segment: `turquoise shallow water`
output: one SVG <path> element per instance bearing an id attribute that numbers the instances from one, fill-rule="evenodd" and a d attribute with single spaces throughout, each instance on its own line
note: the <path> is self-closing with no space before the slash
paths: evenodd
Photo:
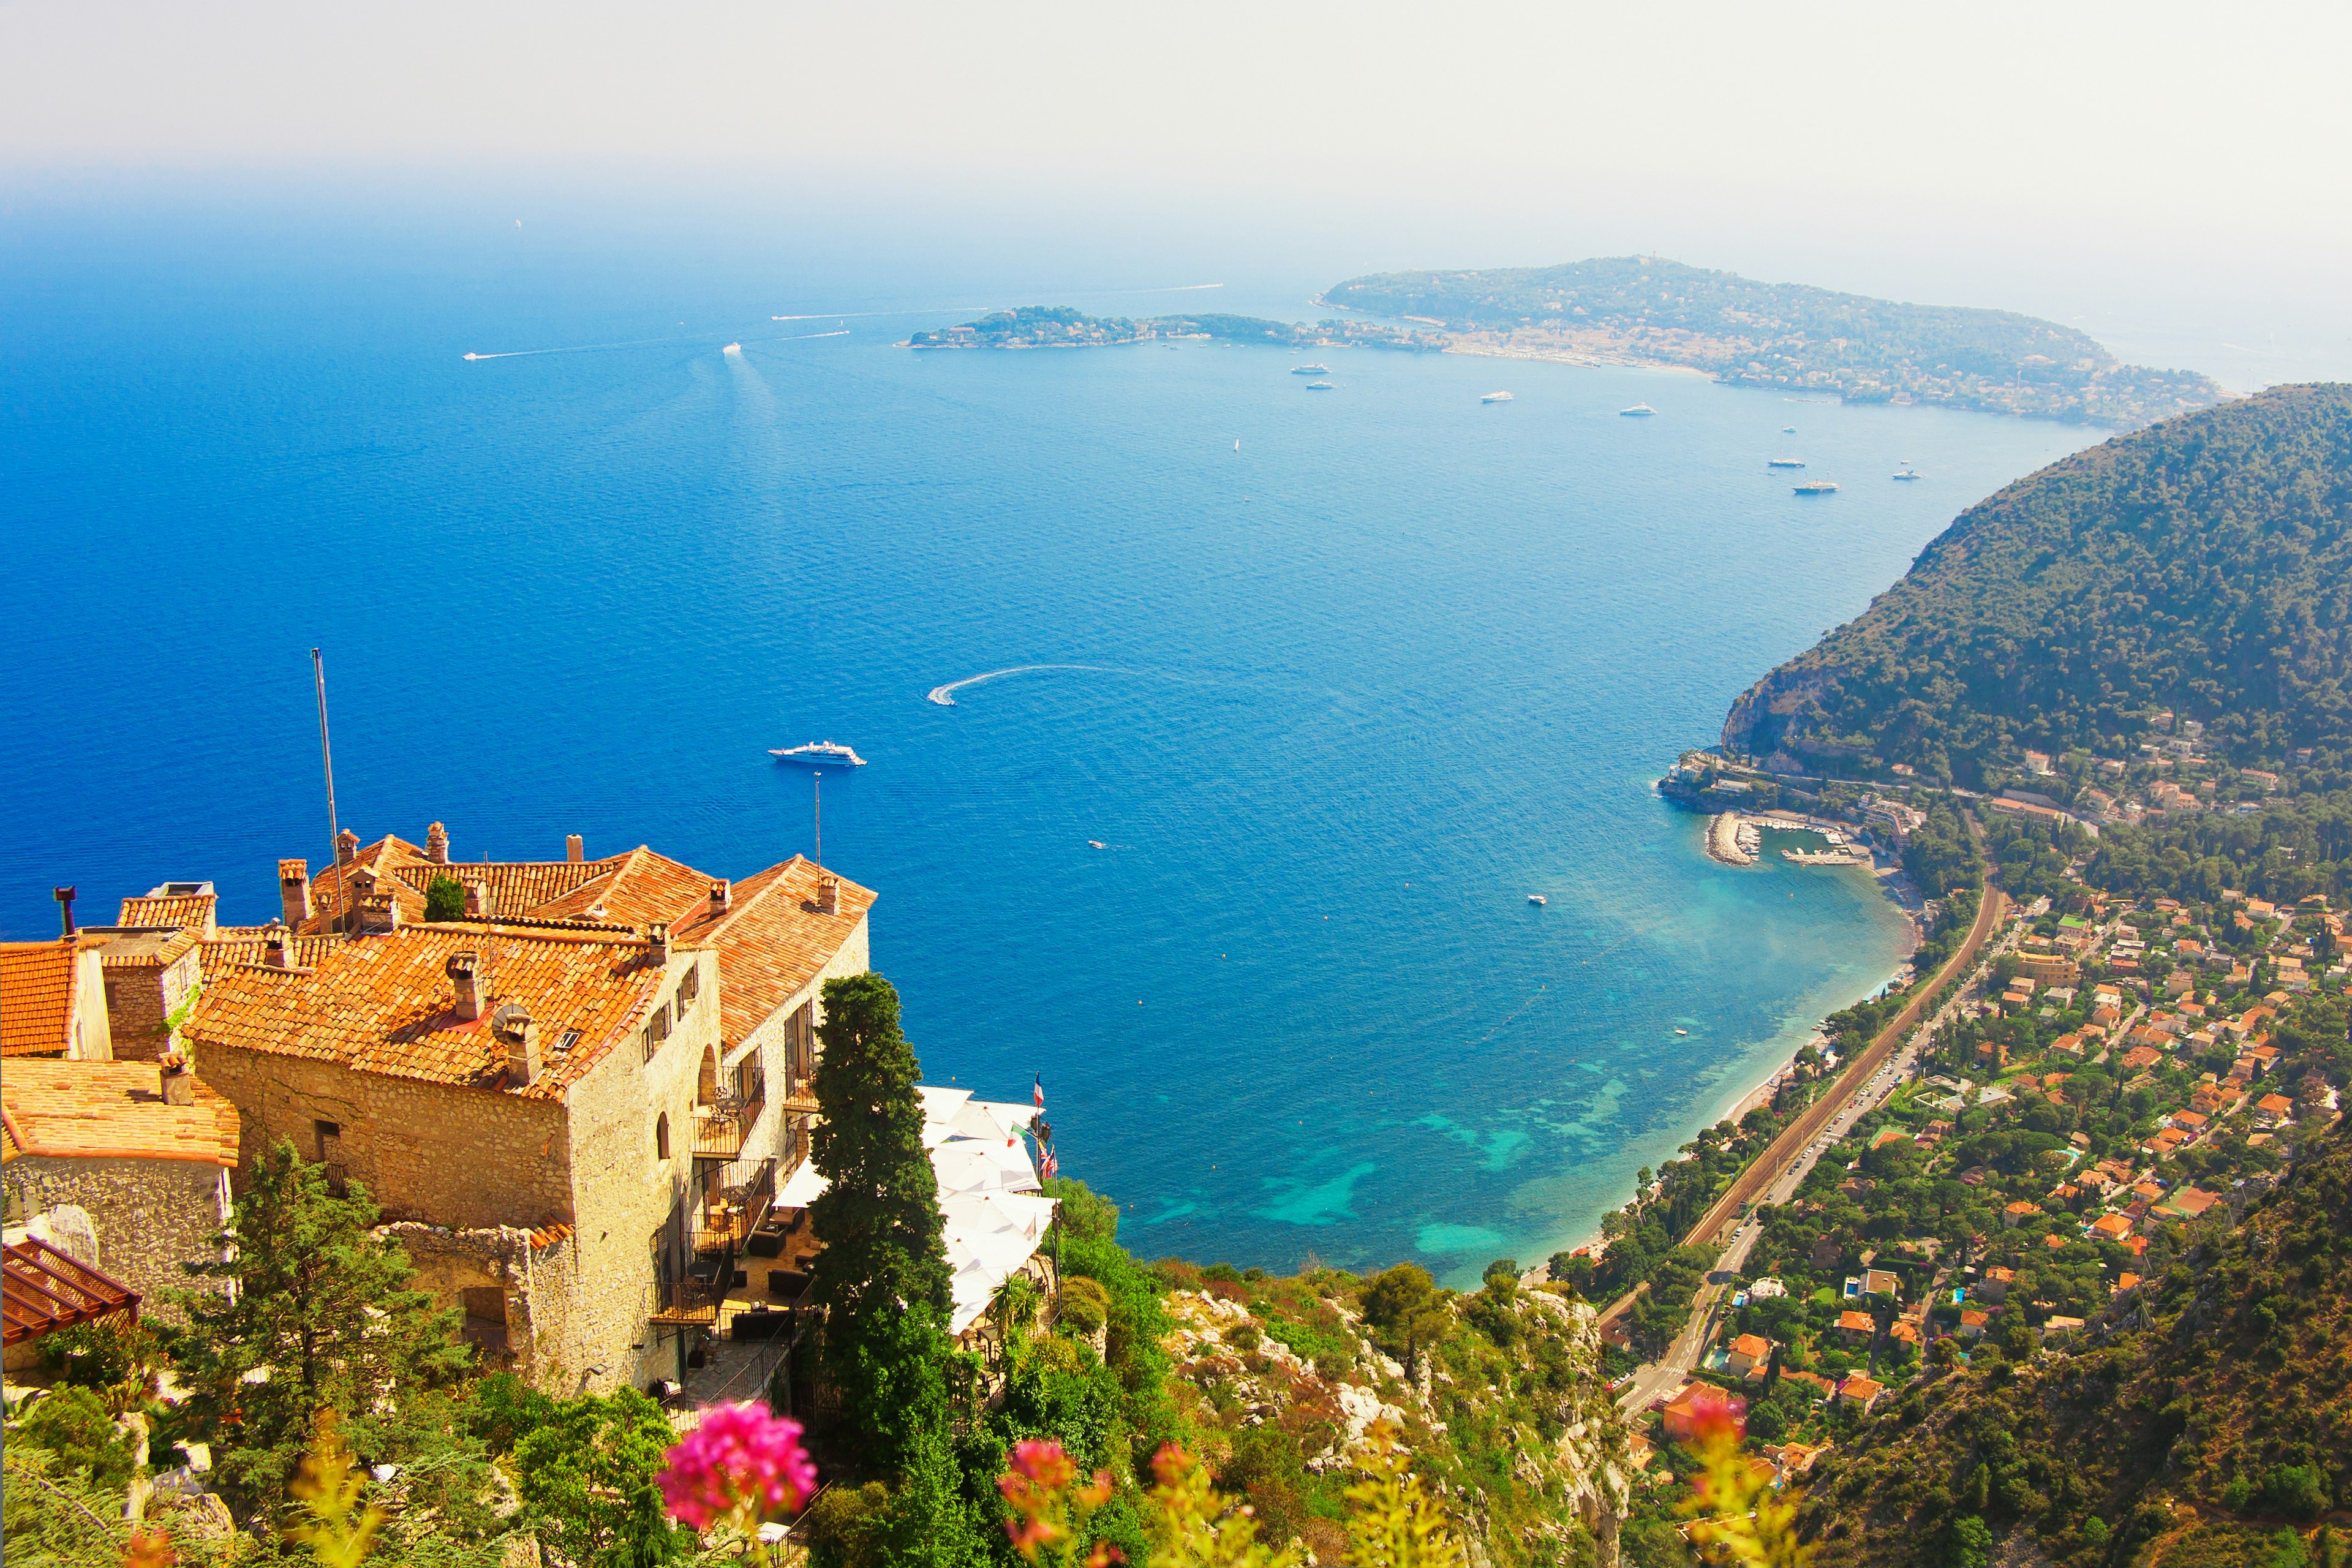
<path id="1" fill-rule="evenodd" d="M 164 877 L 217 879 L 235 919 L 268 918 L 279 855 L 324 856 L 306 648 L 329 650 L 342 820 L 368 837 L 446 821 L 460 857 L 557 855 L 569 830 L 600 852 L 639 842 L 735 876 L 811 845 L 810 782 L 763 751 L 826 736 L 853 742 L 872 765 L 824 782 L 826 858 L 881 892 L 873 941 L 930 1076 L 1009 1097 L 1043 1073 L 1068 1169 L 1122 1199 L 1135 1247 L 1276 1266 L 1420 1258 L 1454 1278 L 1570 1242 L 1832 1009 L 1880 984 L 1902 951 L 1898 916 L 1854 873 L 1717 868 L 1648 784 L 1760 671 L 1863 605 L 1965 503 L 2091 438 L 2091 432 L 1931 411 L 1793 403 L 1683 375 L 1334 351 L 1330 392 L 1308 393 L 1280 352 L 1213 346 L 926 357 L 891 347 L 936 304 L 1000 298 L 967 261 L 769 271 L 583 244 L 518 259 L 466 236 L 248 237 L 224 226 L 133 232 L 83 213 L 20 232 L 1 260 L 0 395 L 9 570 L 0 590 L 0 922 L 15 936 L 52 930 L 51 883 L 78 882 L 89 918 Z M 1217 303 L 1301 316 L 1314 278 L 1234 284 Z M 1793 448 L 1844 490 L 1805 501 L 1763 459 Z M 1170 303 L 1062 289 L 1025 297 L 1140 312 Z M 1040 668 L 925 701 L 931 687 L 1020 664 Z M 467 363 L 465 351 L 583 349 Z"/>

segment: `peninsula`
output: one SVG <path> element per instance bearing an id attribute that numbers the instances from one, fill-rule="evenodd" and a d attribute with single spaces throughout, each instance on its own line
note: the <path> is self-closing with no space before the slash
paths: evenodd
<path id="1" fill-rule="evenodd" d="M 1319 323 L 1294 323 L 1227 313 L 1134 319 L 1088 316 L 1071 308 L 1032 306 L 992 312 L 961 325 L 913 333 L 903 346 L 919 349 L 1022 349 L 1117 346 L 1158 339 L 1237 342 L 1294 348 L 1368 346 L 1424 352 L 1443 352 L 1449 344 L 1444 336 L 1361 321 L 1328 321 Z"/>
<path id="2" fill-rule="evenodd" d="M 1901 303 L 1807 286 L 1769 283 L 1655 258 L 1626 256 L 1542 268 L 1398 272 L 1354 278 L 1333 286 L 1318 304 L 1421 323 L 1447 334 L 1450 352 L 1570 363 L 1697 368 L 1726 383 L 1840 396 L 1849 402 L 1934 404 L 2128 429 L 2220 402 L 2221 387 L 2201 374 L 2125 365 L 2095 340 L 2074 329 L 2011 311 Z"/>

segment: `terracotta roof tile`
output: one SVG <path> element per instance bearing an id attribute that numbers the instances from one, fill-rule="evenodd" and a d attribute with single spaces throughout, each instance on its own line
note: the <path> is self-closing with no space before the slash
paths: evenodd
<path id="1" fill-rule="evenodd" d="M 403 867 L 425 863 L 424 850 L 393 835 L 355 851 L 350 867 L 331 866 L 321 870 L 312 884 L 313 914 L 301 925 L 303 934 L 320 934 L 334 930 L 342 907 L 342 884 L 348 874 L 355 894 L 362 895 L 370 882 L 389 879 L 403 921 L 422 920 L 425 901 L 421 890 L 409 887 L 397 874 Z"/>
<path id="2" fill-rule="evenodd" d="M 270 928 L 236 928 L 239 934 L 204 943 L 199 963 L 206 984 L 227 970 L 242 966 L 268 966 L 275 933 Z M 293 938 L 292 962 L 299 968 L 314 968 L 334 946 L 345 939 L 331 935 L 298 935 Z M 249 931 L 262 934 L 244 934 Z"/>
<path id="3" fill-rule="evenodd" d="M 157 940 L 153 938 L 117 939 L 108 940 L 99 949 L 101 964 L 107 968 L 167 968 L 204 941 L 196 928 L 183 928 Z"/>
<path id="4" fill-rule="evenodd" d="M 142 895 L 122 899 L 117 922 L 121 926 L 142 927 L 194 928 L 208 935 L 214 926 L 217 901 L 215 895 Z"/>
<path id="5" fill-rule="evenodd" d="M 12 1057 L 68 1049 L 75 995 L 75 973 L 80 944 L 68 939 L 38 942 L 0 943 L 0 1056 Z"/>
<path id="6" fill-rule="evenodd" d="M 610 872 L 530 912 L 541 918 L 595 918 L 631 925 L 677 921 L 707 904 L 712 877 L 641 847 L 616 859 Z"/>
<path id="7" fill-rule="evenodd" d="M 621 866 L 625 858 L 615 857 L 591 862 L 488 862 L 438 864 L 426 861 L 395 867 L 392 874 L 422 895 L 436 877 L 448 876 L 464 884 L 481 887 L 488 897 L 488 916 L 502 918 L 528 916 L 577 890 L 587 882 L 610 874 Z"/>
<path id="8" fill-rule="evenodd" d="M 733 885 L 729 911 L 714 917 L 706 913 L 681 922 L 674 934 L 677 940 L 716 944 L 719 956 L 721 988 L 721 1037 L 724 1048 L 731 1049 L 833 961 L 876 900 L 874 891 L 841 879 L 836 915 L 823 914 L 815 903 L 822 869 L 801 856 Z M 702 910 L 709 910 L 707 882 L 702 890 Z"/>
<path id="9" fill-rule="evenodd" d="M 565 931 L 511 927 L 434 925 L 337 943 L 309 972 L 243 965 L 225 969 L 207 987 L 185 1029 L 201 1062 L 207 1048 L 230 1048 L 341 1062 L 353 1070 L 494 1089 L 506 1088 L 506 1052 L 492 1036 L 488 1014 L 471 1021 L 457 1018 L 446 963 L 457 952 L 478 952 L 498 1002 L 522 1002 L 539 1026 L 546 1067 L 535 1083 L 509 1090 L 525 1097 L 553 1100 L 631 1031 L 650 1003 L 662 973 L 644 941 L 604 931 Z M 580 1036 L 571 1049 L 558 1049 L 558 1041 L 575 1029 Z"/>
<path id="10" fill-rule="evenodd" d="M 235 1109 L 224 1097 L 198 1080 L 193 1105 L 167 1105 L 160 1091 L 158 1068 L 152 1063 L 46 1060 L 28 1060 L 11 1065 L 0 1088 L 0 1111 L 21 1155 L 68 1158 L 139 1158 L 203 1162 L 234 1168 L 238 1159 L 239 1123 Z"/>

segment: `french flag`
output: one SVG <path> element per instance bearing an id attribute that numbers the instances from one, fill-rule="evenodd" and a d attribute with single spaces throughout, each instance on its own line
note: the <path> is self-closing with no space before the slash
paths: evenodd
<path id="1" fill-rule="evenodd" d="M 1036 1108 L 1042 1110 L 1046 1103 L 1042 1085 L 1042 1074 L 1036 1078 L 1034 1087 L 1034 1099 Z"/>

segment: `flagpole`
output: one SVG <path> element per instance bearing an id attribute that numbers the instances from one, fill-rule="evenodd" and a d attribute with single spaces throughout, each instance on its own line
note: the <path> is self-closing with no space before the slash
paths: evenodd
<path id="1" fill-rule="evenodd" d="M 326 792 L 331 827 L 331 864 L 336 868 L 337 927 L 339 934 L 349 934 L 348 912 L 349 896 L 347 880 L 341 863 L 340 830 L 337 817 L 321 650 L 315 647 L 310 650 L 313 662 Z"/>

